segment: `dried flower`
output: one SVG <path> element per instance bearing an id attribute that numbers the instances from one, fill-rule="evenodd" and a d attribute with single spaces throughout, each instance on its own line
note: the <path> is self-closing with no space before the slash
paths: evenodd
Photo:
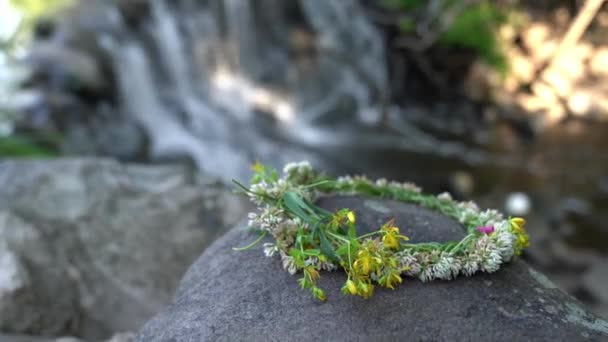
<path id="1" fill-rule="evenodd" d="M 495 230 L 494 226 L 490 226 L 492 225 L 488 226 L 481 226 L 476 228 L 477 230 L 478 231 L 485 234 L 490 234 L 494 232 Z"/>

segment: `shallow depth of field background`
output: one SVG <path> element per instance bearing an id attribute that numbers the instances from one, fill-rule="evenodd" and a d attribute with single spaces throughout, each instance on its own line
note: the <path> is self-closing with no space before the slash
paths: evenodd
<path id="1" fill-rule="evenodd" d="M 0 155 L 4 158 L 43 158 L 80 155 L 113 157 L 122 161 L 150 163 L 183 162 L 226 180 L 248 177 L 250 165 L 257 160 L 279 166 L 288 161 L 305 159 L 335 175 L 347 173 L 416 181 L 430 192 L 451 191 L 458 199 L 473 199 L 485 207 L 494 207 L 527 219 L 532 245 L 523 257 L 598 314 L 608 317 L 608 83 L 608 6 L 601 1 L 371 0 L 347 1 L 216 0 L 200 1 L 137 0 L 87 1 L 65 0 L 0 0 Z"/>

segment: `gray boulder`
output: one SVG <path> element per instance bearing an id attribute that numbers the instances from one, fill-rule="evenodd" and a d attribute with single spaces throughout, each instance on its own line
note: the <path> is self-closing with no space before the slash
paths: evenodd
<path id="1" fill-rule="evenodd" d="M 339 272 L 321 274 L 321 286 L 327 290 L 328 299 L 326 303 L 314 300 L 309 293 L 298 288 L 297 278 L 283 271 L 278 259 L 266 258 L 261 251 L 261 247 L 242 252 L 233 252 L 230 247 L 247 244 L 254 238 L 239 229 L 234 229 L 210 246 L 188 272 L 182 281 L 173 303 L 145 325 L 138 335 L 137 341 L 213 341 L 217 340 L 284 341 L 416 340 L 421 341 L 591 341 L 608 340 L 608 323 L 586 312 L 577 301 L 559 289 L 545 277 L 520 260 L 507 265 L 494 274 L 478 274 L 472 277 L 460 277 L 452 281 L 435 281 L 428 284 L 409 278 L 395 290 L 379 289 L 370 300 L 342 295 L 339 290 L 344 281 L 344 274 Z M 320 203 L 327 208 L 349 207 L 359 212 L 358 221 L 363 226 L 375 226 L 394 217 L 404 233 L 415 242 L 458 238 L 464 236 L 458 224 L 430 211 L 392 201 L 351 197 L 334 197 Z"/>
<path id="2" fill-rule="evenodd" d="M 248 204 L 221 183 L 180 166 L 150 166 L 128 165 L 109 160 L 89 159 L 64 159 L 51 161 L 0 161 L 0 294 L 0 333 L 39 336 L 77 336 L 81 338 L 98 340 L 112 336 L 114 332 L 138 330 L 143 323 L 168 303 L 187 267 L 224 228 L 232 226 L 246 213 Z"/>

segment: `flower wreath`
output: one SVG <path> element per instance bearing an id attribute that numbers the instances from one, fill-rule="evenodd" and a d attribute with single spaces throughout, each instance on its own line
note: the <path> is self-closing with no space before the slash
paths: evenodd
<path id="1" fill-rule="evenodd" d="M 479 271 L 491 273 L 497 271 L 501 265 L 519 255 L 528 244 L 528 236 L 523 228 L 525 221 L 521 218 L 504 219 L 502 214 L 495 210 L 480 210 L 474 202 L 457 202 L 447 192 L 436 196 L 422 193 L 420 188 L 410 183 L 390 182 L 382 178 L 374 182 L 360 176 L 332 179 L 314 171 L 308 162 L 286 164 L 281 178 L 276 171 L 257 163 L 253 167 L 254 174 L 249 188 L 235 181 L 258 207 L 257 211 L 249 214 L 249 227 L 257 230 L 261 233 L 258 239 L 249 245 L 235 250 L 244 250 L 252 247 L 269 234 L 275 239 L 275 243 L 264 243 L 264 252 L 268 257 L 279 254 L 283 266 L 291 275 L 301 270 L 303 275 L 299 280 L 300 287 L 310 290 L 315 298 L 325 300 L 327 294 L 317 285 L 321 270 L 331 271 L 341 267 L 346 271 L 347 278 L 342 289 L 343 293 L 367 298 L 373 295 L 375 284 L 392 289 L 397 284 L 402 282 L 402 275 L 416 277 L 425 282 L 437 279 L 449 280 L 460 274 L 469 276 Z M 323 194 L 340 194 L 374 196 L 415 204 L 434 210 L 455 219 L 464 226 L 467 234 L 461 241 L 442 243 L 433 242 L 417 243 L 407 243 L 408 237 L 401 234 L 393 219 L 385 223 L 377 230 L 360 236 L 356 234 L 356 214 L 349 209 L 342 209 L 332 213 L 313 204 L 316 199 Z"/>

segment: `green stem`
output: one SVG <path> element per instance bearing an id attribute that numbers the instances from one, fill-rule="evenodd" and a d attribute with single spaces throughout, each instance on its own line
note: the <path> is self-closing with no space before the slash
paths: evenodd
<path id="1" fill-rule="evenodd" d="M 466 242 L 471 238 L 475 236 L 473 234 L 469 234 L 464 238 L 455 246 L 450 250 L 450 254 L 455 254 L 453 253 L 458 252 L 458 248 L 459 248 Z"/>
<path id="2" fill-rule="evenodd" d="M 314 183 L 303 186 L 300 187 L 303 189 L 305 189 L 314 187 L 325 184 L 331 182 L 330 180 L 324 180 L 322 181 L 321 181 Z"/>
<path id="3" fill-rule="evenodd" d="M 248 245 L 243 247 L 239 247 L 231 248 L 235 251 L 242 251 L 247 250 L 251 248 L 257 244 L 265 237 L 268 232 L 266 231 L 264 231 L 257 239 Z"/>
<path id="4" fill-rule="evenodd" d="M 373 232 L 359 236 L 360 237 L 357 237 L 358 240 L 366 238 L 372 236 L 376 234 L 380 234 L 382 232 L 380 231 L 375 231 Z"/>
<path id="5" fill-rule="evenodd" d="M 351 242 L 347 239 L 330 231 L 327 231 L 327 234 L 333 237 L 341 240 L 345 242 L 349 243 Z"/>
<path id="6" fill-rule="evenodd" d="M 351 244 L 349 240 L 348 245 L 348 250 L 349 266 L 349 271 L 352 270 L 353 266 L 352 266 L 351 249 Z M 348 276 L 349 278 L 350 280 L 350 271 Z"/>

